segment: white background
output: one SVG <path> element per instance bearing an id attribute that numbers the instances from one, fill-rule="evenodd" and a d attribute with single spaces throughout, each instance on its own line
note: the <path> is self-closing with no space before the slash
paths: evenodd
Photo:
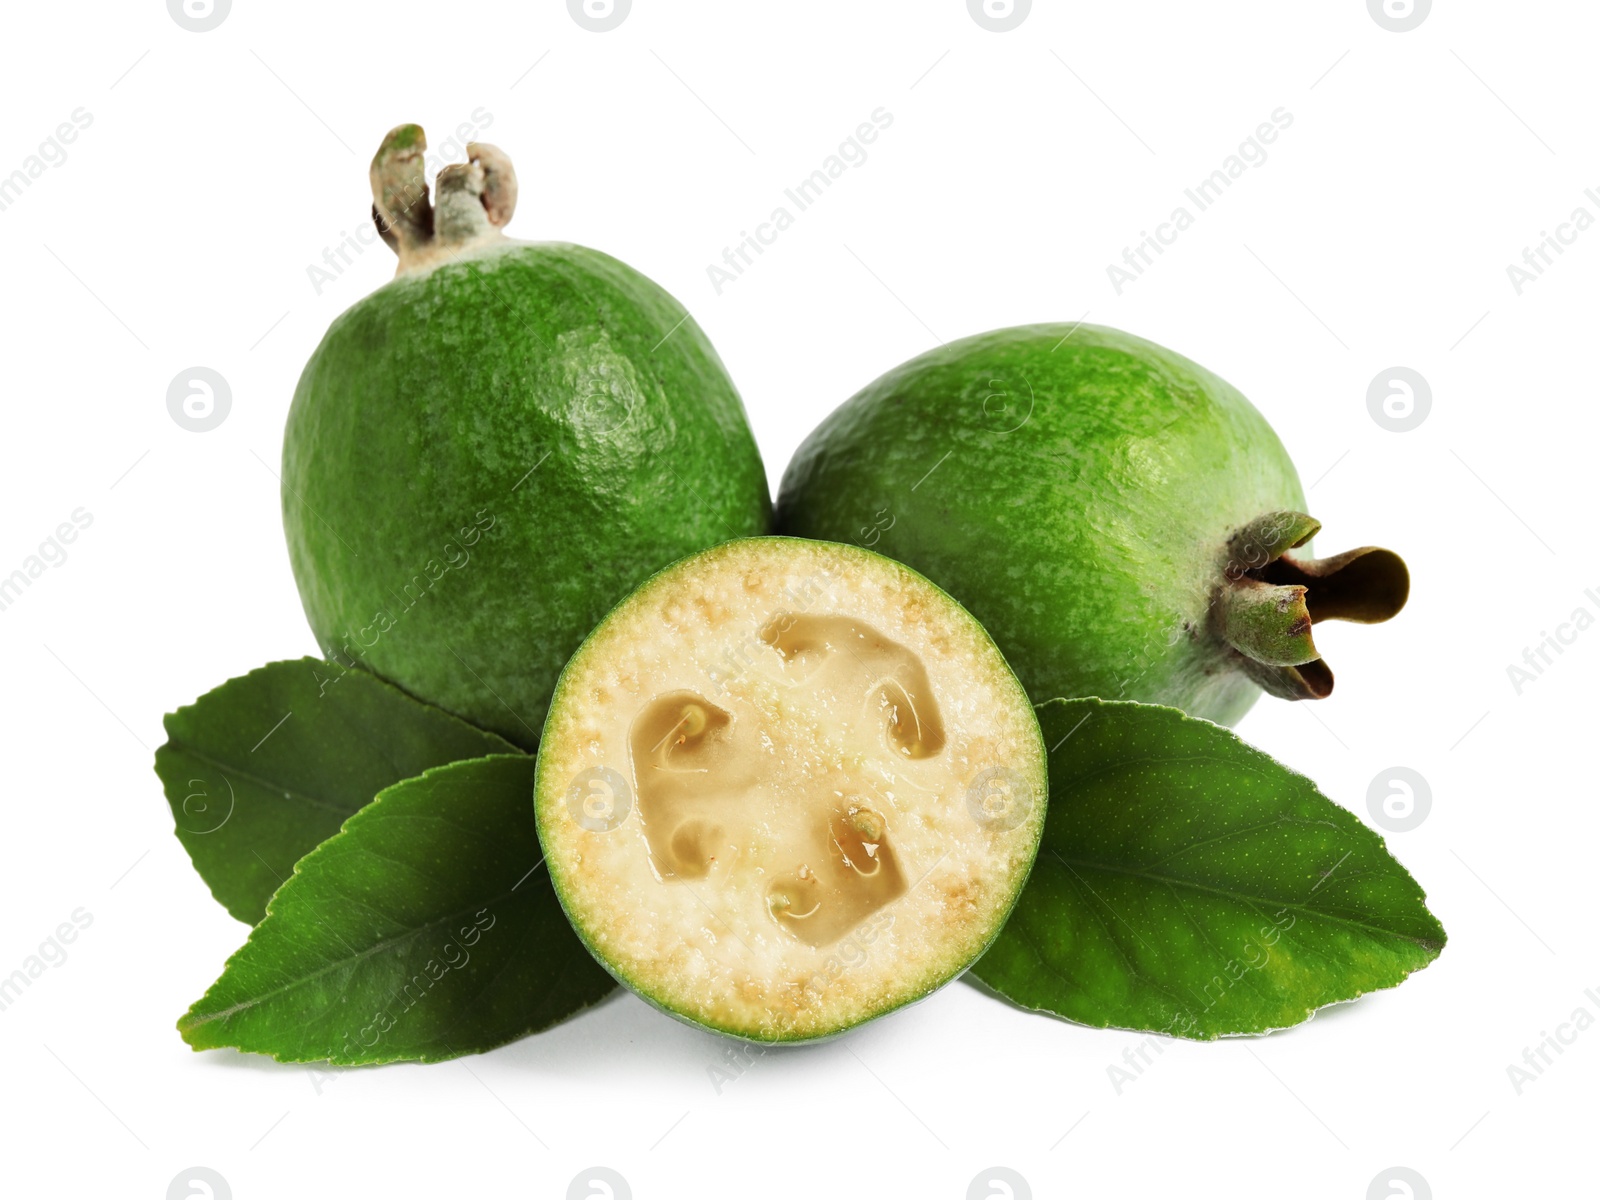
<path id="1" fill-rule="evenodd" d="M 11 7 L 0 99 L 0 177 L 19 167 L 80 106 L 93 123 L 0 217 L 7 400 L 0 472 L 0 575 L 18 567 L 77 507 L 94 522 L 0 619 L 7 781 L 0 975 L 15 969 L 77 907 L 94 917 L 69 954 L 1 1015 L 6 1193 L 160 1199 L 183 1167 L 211 1166 L 238 1197 L 401 1195 L 563 1196 L 582 1167 L 612 1166 L 639 1197 L 963 1196 L 982 1167 L 1020 1171 L 1034 1194 L 1361 1197 L 1384 1168 L 1409 1166 L 1441 1197 L 1575 1194 L 1592 1188 L 1599 1026 L 1517 1094 L 1506 1068 L 1600 989 L 1594 922 L 1597 627 L 1517 694 L 1506 668 L 1581 606 L 1597 616 L 1595 309 L 1600 229 L 1585 232 L 1519 296 L 1505 269 L 1600 186 L 1593 132 L 1593 5 L 1444 1 L 1411 33 L 1386 32 L 1362 3 L 1039 4 L 1012 32 L 985 31 L 958 0 L 789 5 L 641 0 L 613 32 L 584 30 L 560 4 L 350 4 L 241 0 L 214 31 L 186 32 L 157 1 Z M 1016 1012 L 962 984 L 832 1044 L 768 1054 L 717 1093 L 708 1074 L 725 1046 L 622 995 L 563 1027 L 477 1059 L 323 1075 L 225 1052 L 190 1053 L 172 1027 L 247 932 L 211 901 L 176 840 L 151 760 L 164 712 L 263 662 L 314 651 L 284 553 L 275 465 L 297 372 L 332 318 L 392 273 L 389 251 L 372 246 L 318 295 L 307 268 L 367 217 L 366 164 L 384 130 L 414 119 L 440 140 L 481 106 L 523 180 L 513 235 L 603 247 L 660 281 L 694 312 L 740 385 L 774 485 L 795 445 L 830 409 L 885 369 L 944 340 L 1007 324 L 1083 318 L 1136 331 L 1198 359 L 1252 396 L 1292 450 L 1324 528 L 1322 553 L 1373 542 L 1402 550 L 1415 574 L 1411 607 L 1389 626 L 1319 628 L 1339 691 L 1317 706 L 1263 701 L 1240 730 L 1367 819 L 1368 784 L 1397 764 L 1424 775 L 1433 807 L 1420 828 L 1388 837 L 1452 935 L 1440 960 L 1405 984 L 1267 1039 L 1172 1045 L 1119 1094 L 1107 1072 L 1139 1038 Z M 881 105 L 894 125 L 740 280 L 716 294 L 706 270 Z M 1120 296 L 1105 269 L 1282 105 L 1294 119 L 1269 152 Z M 196 435 L 168 417 L 167 384 L 195 364 L 222 372 L 234 404 L 220 428 Z M 1368 415 L 1368 383 L 1398 363 L 1427 378 L 1433 409 L 1416 430 L 1391 433 Z"/>

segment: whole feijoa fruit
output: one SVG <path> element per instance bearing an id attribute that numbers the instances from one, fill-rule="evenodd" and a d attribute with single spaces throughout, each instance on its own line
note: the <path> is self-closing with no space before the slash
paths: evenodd
<path id="1" fill-rule="evenodd" d="M 282 473 L 284 518 L 293 568 L 310 623 L 326 655 L 359 663 L 423 699 L 527 747 L 535 743 L 554 681 L 565 661 L 602 615 L 652 572 L 707 545 L 767 531 L 771 506 L 764 471 L 737 392 L 703 331 L 668 293 L 621 261 L 579 245 L 514 241 L 500 232 L 516 205 L 516 179 L 506 158 L 491 145 L 468 146 L 469 162 L 440 170 L 433 204 L 424 175 L 424 132 L 412 124 L 391 131 L 371 166 L 375 221 L 400 258 L 397 277 L 336 319 L 303 371 L 286 426 Z"/>
<path id="2" fill-rule="evenodd" d="M 901 564 L 859 548 L 797 539 L 757 538 L 731 542 L 686 559 L 652 578 L 607 616 L 573 656 L 555 689 L 541 744 L 535 788 L 536 820 L 552 883 L 571 922 L 596 958 L 624 984 L 666 1011 L 702 1027 L 762 1042 L 811 1040 L 834 1034 L 925 996 L 966 969 L 998 935 L 1035 858 L 1045 813 L 1045 753 L 1037 721 L 1023 689 L 982 627 L 950 597 Z"/>
<path id="3" fill-rule="evenodd" d="M 1368 547 L 1325 559 L 1310 558 L 1310 538 L 1320 525 L 1309 516 L 1294 465 L 1266 420 L 1236 389 L 1198 365 L 1153 343 L 1113 329 L 1070 324 L 1011 327 L 943 345 L 884 374 L 832 413 L 799 448 L 783 479 L 776 520 L 779 533 L 863 544 L 906 563 L 952 594 L 984 623 L 1035 700 L 1091 696 L 1171 705 L 1222 724 L 1237 721 L 1262 691 L 1294 700 L 1327 696 L 1334 678 L 1312 642 L 1311 625 L 1325 619 L 1382 622 L 1403 607 L 1410 586 L 1405 564 L 1392 552 Z"/>

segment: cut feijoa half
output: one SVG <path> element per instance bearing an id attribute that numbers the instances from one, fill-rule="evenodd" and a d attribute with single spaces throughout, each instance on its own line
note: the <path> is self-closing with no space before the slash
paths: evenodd
<path id="1" fill-rule="evenodd" d="M 538 828 L 554 888 L 579 935 L 600 962 L 644 999 L 691 1023 L 752 1041 L 803 1041 L 829 1036 L 926 996 L 970 966 L 997 936 L 1019 893 L 1038 849 L 1046 797 L 1045 747 L 1028 698 L 985 630 L 950 597 L 907 567 L 858 547 L 783 538 L 751 538 L 706 550 L 655 575 L 608 615 L 577 651 L 559 680 L 543 732 L 535 792 Z"/>

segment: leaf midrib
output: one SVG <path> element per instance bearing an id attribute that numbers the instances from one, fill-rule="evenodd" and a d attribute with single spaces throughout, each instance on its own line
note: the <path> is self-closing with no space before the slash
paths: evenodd
<path id="1" fill-rule="evenodd" d="M 195 1029 L 260 1005 L 277 996 L 306 984 L 342 967 L 356 964 L 371 956 L 449 922 L 453 921 L 466 914 L 509 899 L 515 891 L 514 887 L 485 901 L 480 899 L 465 907 L 380 941 L 354 954 L 330 962 L 318 969 L 298 976 L 290 981 L 223 1009 L 191 1018 L 187 1014 L 179 1027 L 184 1030 Z"/>
<path id="2" fill-rule="evenodd" d="M 354 808 L 328 801 L 295 788 L 288 787 L 230 763 L 221 760 L 177 736 L 170 737 L 166 745 L 178 752 L 184 753 L 220 770 L 229 772 L 270 792 L 292 797 L 328 811 L 350 816 L 362 806 L 358 805 Z"/>
<path id="3" fill-rule="evenodd" d="M 1175 889 L 1181 887 L 1247 904 L 1278 903 L 1282 909 L 1290 909 L 1308 916 L 1410 943 L 1436 952 L 1442 948 L 1444 943 L 1409 935 L 1312 907 L 1305 903 L 1286 902 L 1264 896 L 1253 896 L 1180 878 L 1162 875 L 1136 868 L 1078 859 L 1070 859 L 1054 851 L 1061 862 L 1070 866 L 1148 880 Z"/>
<path id="4" fill-rule="evenodd" d="M 1229 756 L 1219 755 L 1210 751 L 1197 751 L 1192 753 L 1182 753 L 1131 755 L 1113 760 L 1100 767 L 1077 772 L 1062 780 L 1063 791 L 1069 791 L 1086 782 L 1117 771 L 1130 771 L 1141 767 L 1164 766 L 1175 764 L 1197 764 L 1216 765 L 1230 769 L 1235 769 L 1273 781 L 1271 773 L 1264 767 Z M 1284 766 L 1283 770 L 1291 775 L 1298 774 Z M 1261 754 L 1248 747 L 1243 747 L 1253 754 Z"/>

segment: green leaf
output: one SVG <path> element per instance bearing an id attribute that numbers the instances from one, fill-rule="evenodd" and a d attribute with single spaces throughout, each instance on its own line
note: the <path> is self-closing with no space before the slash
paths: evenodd
<path id="1" fill-rule="evenodd" d="M 340 1065 L 439 1060 L 487 1050 L 554 1024 L 605 996 L 615 985 L 574 934 L 554 895 L 537 840 L 532 803 L 534 758 L 505 755 L 453 763 L 386 789 L 332 838 L 303 858 L 269 903 L 267 914 L 209 991 L 177 1024 L 185 1040 L 196 1049 L 234 1047 L 294 1062 L 328 1061 Z"/>
<path id="2" fill-rule="evenodd" d="M 1447 938 L 1415 881 L 1388 853 L 1381 838 L 1298 775 L 1221 728 L 1162 706 L 1055 699 L 1038 707 L 1049 755 L 1050 807 L 1038 860 L 1016 908 L 996 943 L 972 970 L 979 980 L 1024 1007 L 1046 1011 L 1086 1025 L 1146 1030 L 1199 1039 L 1267 1031 L 1305 1021 L 1317 1008 L 1397 984 L 1438 956 Z"/>
<path id="3" fill-rule="evenodd" d="M 385 787 L 452 761 L 517 750 L 503 740 L 423 703 L 369 673 L 310 658 L 270 664 L 224 684 L 164 719 L 169 740 L 157 751 L 155 766 L 174 816 L 177 835 L 217 900 L 236 918 L 252 925 L 261 919 L 269 899 L 300 858 L 338 831 L 342 823 Z"/>

